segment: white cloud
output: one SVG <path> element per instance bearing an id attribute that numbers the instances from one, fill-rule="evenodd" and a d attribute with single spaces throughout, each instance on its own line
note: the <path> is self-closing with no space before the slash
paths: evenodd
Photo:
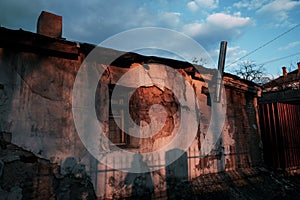
<path id="1" fill-rule="evenodd" d="M 218 8 L 219 4 L 219 0 L 195 0 L 195 1 L 198 5 L 200 7 L 204 8 L 213 9 Z"/>
<path id="2" fill-rule="evenodd" d="M 180 23 L 181 22 L 180 15 L 181 17 L 181 13 L 175 12 L 164 12 L 159 14 L 159 21 L 164 25 L 174 27 Z"/>
<path id="3" fill-rule="evenodd" d="M 193 12 L 197 11 L 199 8 L 195 1 L 191 1 L 187 3 L 187 5 L 188 9 L 192 11 Z"/>
<path id="4" fill-rule="evenodd" d="M 269 1 L 267 0 L 252 0 L 250 1 L 244 0 L 237 2 L 233 4 L 233 6 L 239 9 L 243 8 L 247 8 L 249 10 L 254 10 L 259 8 L 263 5 Z"/>
<path id="5" fill-rule="evenodd" d="M 184 32 L 190 36 L 193 37 L 203 34 L 204 34 L 205 30 L 205 24 L 201 23 L 192 23 L 184 25 L 183 29 L 183 33 Z"/>
<path id="6" fill-rule="evenodd" d="M 279 50 L 287 50 L 295 47 L 300 45 L 300 41 L 294 41 L 296 42 L 292 42 L 283 47 L 280 47 Z"/>
<path id="7" fill-rule="evenodd" d="M 217 13 L 209 16 L 208 16 L 207 20 L 207 24 L 214 27 L 218 27 L 225 30 L 234 29 L 243 27 L 251 22 L 251 19 L 248 17 L 244 18 L 239 16 L 234 15 L 230 15 L 223 13 Z"/>
<path id="8" fill-rule="evenodd" d="M 193 37 L 198 41 L 207 44 L 207 45 L 219 43 L 222 40 L 227 40 L 229 41 L 237 37 L 242 34 L 243 29 L 253 24 L 252 20 L 248 17 L 241 17 L 239 12 L 233 15 L 222 13 L 216 13 L 207 17 L 204 22 L 199 22 L 187 24 L 183 26 L 183 32 Z"/>
<path id="9" fill-rule="evenodd" d="M 199 8 L 204 9 L 212 9 L 210 10 L 218 8 L 219 4 L 219 0 L 193 0 L 195 1 L 191 1 L 187 3 L 187 5 L 188 9 L 192 11 L 193 12 L 197 11 Z"/>
<path id="10" fill-rule="evenodd" d="M 288 20 L 288 12 L 294 9 L 298 6 L 300 6 L 300 2 L 299 1 L 285 0 L 276 0 L 271 2 L 270 3 L 265 5 L 259 9 L 256 13 L 261 16 L 268 17 L 278 22 L 282 22 Z"/>
<path id="11" fill-rule="evenodd" d="M 188 34 L 192 36 L 202 35 L 207 34 L 216 34 L 215 30 L 216 31 L 230 31 L 239 32 L 238 28 L 242 28 L 251 24 L 251 19 L 248 17 L 244 18 L 239 16 L 224 14 L 226 13 L 216 13 L 207 17 L 206 21 L 202 23 L 193 23 L 185 25 L 183 31 Z M 222 34 L 226 34 L 225 32 L 221 32 Z"/>

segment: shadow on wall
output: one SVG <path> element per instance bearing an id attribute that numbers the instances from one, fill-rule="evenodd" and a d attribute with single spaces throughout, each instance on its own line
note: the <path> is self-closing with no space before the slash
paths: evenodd
<path id="1" fill-rule="evenodd" d="M 167 193 L 168 199 L 188 199 L 192 198 L 193 192 L 192 193 L 192 188 L 189 181 L 188 180 L 188 159 L 187 154 L 185 151 L 176 148 L 168 151 L 165 156 L 166 162 L 167 163 L 172 162 L 171 164 L 166 166 L 166 175 Z M 172 161 L 177 157 L 179 158 L 173 162 Z"/>
<path id="2" fill-rule="evenodd" d="M 59 200 L 80 199 L 93 200 L 97 199 L 94 189 L 89 176 L 87 175 L 84 164 L 78 163 L 74 157 L 68 157 L 64 162 L 62 165 L 60 175 L 56 178 L 58 179 L 55 192 L 56 199 Z"/>
<path id="3" fill-rule="evenodd" d="M 141 154 L 137 153 L 138 154 L 134 154 L 132 164 L 131 162 L 131 167 L 130 171 L 132 172 L 141 171 L 148 171 L 145 173 L 128 173 L 125 178 L 125 184 L 132 187 L 131 198 L 132 199 L 152 199 L 152 195 L 154 190 L 154 185 L 150 171 L 148 166 L 146 162 L 143 161 L 143 158 Z"/>
<path id="4" fill-rule="evenodd" d="M 168 199 L 188 199 L 193 196 L 192 188 L 188 180 L 188 160 L 187 153 L 180 149 L 172 149 L 165 154 L 166 163 L 173 162 L 165 168 L 166 174 L 167 196 Z M 131 164 L 131 173 L 128 173 L 125 178 L 125 185 L 132 187 L 130 199 L 152 199 L 158 195 L 154 193 L 154 187 L 155 187 L 151 173 L 147 164 L 143 159 L 141 154 L 138 153 L 133 156 L 133 160 Z M 149 171 L 144 173 L 132 173 L 137 171 Z M 178 159 L 174 161 L 174 158 L 178 157 Z"/>

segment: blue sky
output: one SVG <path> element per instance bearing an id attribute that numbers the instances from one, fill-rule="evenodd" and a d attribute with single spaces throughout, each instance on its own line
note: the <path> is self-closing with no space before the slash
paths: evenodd
<path id="1" fill-rule="evenodd" d="M 0 18 L 0 25 L 12 29 L 22 29 L 35 32 L 37 18 L 43 9 L 63 16 L 63 36 L 70 40 L 98 44 L 109 37 L 132 28 L 153 27 L 160 27 L 167 28 L 181 32 L 191 37 L 204 47 L 216 62 L 218 58 L 218 52 L 220 41 L 224 40 L 228 41 L 226 65 L 228 65 L 271 40 L 300 23 L 300 2 L 293 0 L 252 0 L 248 1 L 242 0 L 238 1 L 228 0 L 146 0 L 89 0 L 85 1 L 77 0 L 41 0 L 37 1 L 21 0 L 1 0 L 0 5 L 1 9 Z M 289 69 L 296 69 L 296 63 L 300 61 L 300 25 L 289 32 L 242 60 L 251 60 L 258 64 L 264 63 L 268 74 L 276 76 L 281 74 L 281 67 L 285 66 Z M 239 61 L 227 67 L 227 71 L 237 69 Z M 267 62 L 286 56 L 287 58 L 271 62 Z"/>

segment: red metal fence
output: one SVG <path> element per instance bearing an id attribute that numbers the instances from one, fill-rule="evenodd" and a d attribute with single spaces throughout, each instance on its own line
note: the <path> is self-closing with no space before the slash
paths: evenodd
<path id="1" fill-rule="evenodd" d="M 264 159 L 267 165 L 272 168 L 277 169 L 288 169 L 293 168 L 300 167 L 300 105 L 291 104 L 285 103 L 276 103 L 259 104 L 259 108 L 260 122 L 262 137 L 264 148 Z"/>

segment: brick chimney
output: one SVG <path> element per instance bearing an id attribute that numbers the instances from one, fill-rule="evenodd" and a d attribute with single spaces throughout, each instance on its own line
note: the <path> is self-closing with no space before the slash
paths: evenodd
<path id="1" fill-rule="evenodd" d="M 283 67 L 282 68 L 283 76 L 287 76 L 287 71 L 285 66 Z"/>
<path id="2" fill-rule="evenodd" d="M 61 38 L 62 36 L 62 16 L 60 16 L 44 11 L 42 11 L 38 19 L 37 28 L 37 33 L 43 35 L 54 38 Z"/>
<path id="3" fill-rule="evenodd" d="M 300 62 L 297 63 L 298 69 L 298 75 L 300 75 Z"/>

